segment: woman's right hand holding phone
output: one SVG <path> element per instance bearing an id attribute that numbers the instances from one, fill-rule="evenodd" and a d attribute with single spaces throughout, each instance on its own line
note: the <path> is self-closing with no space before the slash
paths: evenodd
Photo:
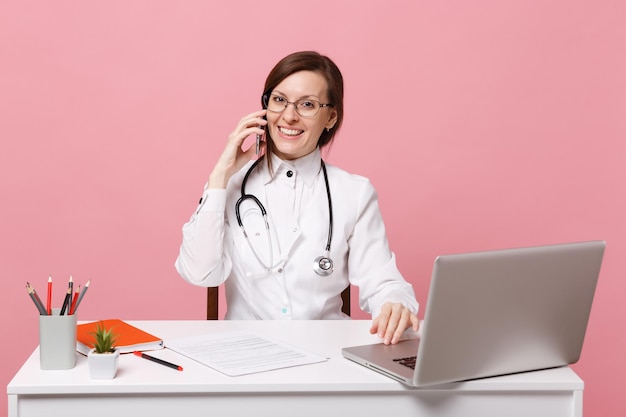
<path id="1" fill-rule="evenodd" d="M 225 188 L 231 176 L 242 168 L 248 162 L 256 157 L 256 146 L 254 145 L 245 150 L 242 147 L 243 143 L 247 137 L 254 134 L 262 135 L 267 122 L 264 118 L 267 110 L 260 110 L 243 117 L 229 136 L 227 142 L 226 146 L 209 177 L 208 188 Z"/>

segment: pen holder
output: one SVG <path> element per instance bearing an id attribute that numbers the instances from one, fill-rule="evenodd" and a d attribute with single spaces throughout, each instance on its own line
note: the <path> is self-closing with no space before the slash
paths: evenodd
<path id="1" fill-rule="evenodd" d="M 40 368 L 43 370 L 58 370 L 71 369 L 75 366 L 76 360 L 76 342 L 77 320 L 76 314 L 72 315 L 59 315 L 60 309 L 52 309 L 52 315 L 39 315 Z"/>

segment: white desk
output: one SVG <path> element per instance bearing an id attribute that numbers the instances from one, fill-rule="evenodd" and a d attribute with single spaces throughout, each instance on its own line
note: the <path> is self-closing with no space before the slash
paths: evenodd
<path id="1" fill-rule="evenodd" d="M 361 417 L 393 415 L 402 416 L 510 416 L 582 417 L 583 381 L 568 367 L 419 389 L 409 388 L 341 357 L 341 347 L 378 341 L 367 333 L 370 321 L 131 321 L 131 323 L 165 339 L 206 332 L 245 330 L 282 340 L 330 358 L 327 362 L 237 377 L 229 377 L 166 349 L 152 352 L 154 356 L 182 365 L 185 371 L 180 372 L 131 355 L 122 355 L 117 376 L 111 380 L 92 380 L 89 376 L 86 358 L 79 355 L 75 368 L 67 371 L 40 371 L 39 366 L 39 353 L 37 348 L 7 386 L 9 417 L 49 416 L 78 417 L 121 416 L 178 417 L 211 416 L 317 416 L 331 417 L 340 415 Z"/>

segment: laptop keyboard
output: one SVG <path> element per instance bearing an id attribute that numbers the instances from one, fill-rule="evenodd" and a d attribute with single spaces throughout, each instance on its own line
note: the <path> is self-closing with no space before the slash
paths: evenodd
<path id="1" fill-rule="evenodd" d="M 393 359 L 394 362 L 398 362 L 400 364 L 409 367 L 407 368 L 415 369 L 416 357 L 417 356 L 413 356 L 409 357 L 399 358 Z"/>

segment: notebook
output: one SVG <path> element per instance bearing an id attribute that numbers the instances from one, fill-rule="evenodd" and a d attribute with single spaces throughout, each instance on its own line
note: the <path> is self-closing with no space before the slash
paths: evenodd
<path id="1" fill-rule="evenodd" d="M 347 347 L 341 350 L 344 357 L 411 386 L 424 386 L 563 366 L 577 362 L 580 356 L 605 247 L 605 241 L 584 242 L 439 256 L 434 263 L 428 300 L 419 338 L 403 341 L 395 345 L 377 344 Z M 413 370 L 398 359 L 416 356 Z"/>
<path id="2" fill-rule="evenodd" d="M 94 338 L 93 333 L 98 325 L 111 330 L 117 335 L 115 346 L 120 350 L 120 353 L 129 353 L 135 351 L 155 350 L 164 348 L 162 339 L 119 319 L 108 319 L 80 324 L 77 327 L 77 340 L 76 347 L 78 352 L 87 355 L 94 345 Z"/>

